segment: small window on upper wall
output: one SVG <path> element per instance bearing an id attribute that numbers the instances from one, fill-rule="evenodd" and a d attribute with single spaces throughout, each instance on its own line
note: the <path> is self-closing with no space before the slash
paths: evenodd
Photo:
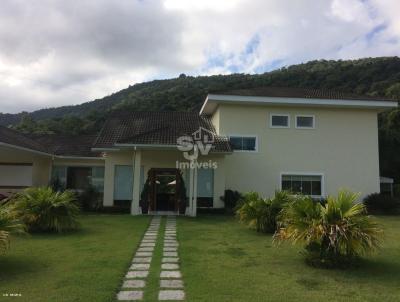
<path id="1" fill-rule="evenodd" d="M 257 150 L 257 137 L 255 136 L 230 136 L 229 138 L 231 146 L 234 151 L 243 151 L 256 152 Z"/>
<path id="2" fill-rule="evenodd" d="M 315 127 L 315 116 L 311 115 L 300 115 L 296 116 L 296 128 L 305 129 L 314 129 Z"/>
<path id="3" fill-rule="evenodd" d="M 270 127 L 273 128 L 289 128 L 290 126 L 290 116 L 286 114 L 271 114 L 270 117 Z"/>

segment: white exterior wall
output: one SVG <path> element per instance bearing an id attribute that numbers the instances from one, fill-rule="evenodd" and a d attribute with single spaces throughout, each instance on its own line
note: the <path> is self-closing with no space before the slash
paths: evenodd
<path id="1" fill-rule="evenodd" d="M 377 110 L 294 107 L 282 107 L 247 105 L 233 105 L 223 104 L 218 107 L 218 117 L 212 120 L 220 122 L 216 127 L 221 135 L 256 135 L 258 139 L 258 152 L 235 152 L 231 155 L 225 157 L 226 188 L 244 192 L 252 190 L 267 196 L 273 195 L 275 190 L 280 189 L 280 176 L 282 172 L 309 173 L 313 172 L 323 174 L 323 191 L 327 194 L 336 194 L 340 188 L 347 188 L 357 192 L 361 192 L 362 196 L 375 192 L 379 192 L 379 168 Z M 290 129 L 280 129 L 270 128 L 270 113 L 290 114 Z M 300 114 L 309 115 L 315 115 L 315 129 L 295 129 L 295 116 Z"/>

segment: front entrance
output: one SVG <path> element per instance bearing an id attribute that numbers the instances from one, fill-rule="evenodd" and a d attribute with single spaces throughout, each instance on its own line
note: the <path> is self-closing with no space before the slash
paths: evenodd
<path id="1" fill-rule="evenodd" d="M 153 211 L 163 211 L 176 212 L 179 210 L 178 206 L 178 193 L 180 189 L 179 173 L 180 173 L 178 169 L 168 168 L 152 168 L 149 172 L 151 192 L 150 201 L 150 209 Z"/>

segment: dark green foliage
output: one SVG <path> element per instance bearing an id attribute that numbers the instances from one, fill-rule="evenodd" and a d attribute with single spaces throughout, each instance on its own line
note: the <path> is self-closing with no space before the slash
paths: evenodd
<path id="1" fill-rule="evenodd" d="M 57 232 L 59 233 L 76 229 L 79 225 L 78 218 L 80 211 L 79 207 L 76 202 L 75 194 L 69 191 L 59 192 L 55 192 L 49 187 L 43 187 L 39 188 L 29 188 L 16 195 L 12 202 L 11 206 L 17 217 L 21 219 L 30 231 L 35 232 Z"/>
<path id="2" fill-rule="evenodd" d="M 226 212 L 229 213 L 233 213 L 240 199 L 241 200 L 242 199 L 242 195 L 237 191 L 232 190 L 228 189 L 229 190 L 225 190 L 224 194 L 225 195 L 221 197 L 221 199 L 224 203 Z"/>
<path id="3" fill-rule="evenodd" d="M 400 208 L 400 202 L 399 198 L 395 197 L 392 197 L 389 195 L 377 193 L 375 193 L 368 195 L 363 201 L 369 213 L 389 214 L 393 215 L 398 213 Z"/>
<path id="4" fill-rule="evenodd" d="M 178 176 L 179 177 L 179 181 L 177 178 L 177 184 L 178 182 L 180 183 L 179 190 L 177 193 L 178 197 L 179 209 L 179 213 L 181 214 L 185 214 L 187 205 L 187 201 L 186 188 L 182 172 L 180 172 Z"/>
<path id="5" fill-rule="evenodd" d="M 140 200 L 139 204 L 142 210 L 143 215 L 144 214 L 147 214 L 149 209 L 149 195 L 151 186 L 150 185 L 150 177 L 148 177 L 144 185 L 140 196 Z"/>
<path id="6" fill-rule="evenodd" d="M 78 201 L 82 210 L 87 211 L 99 211 L 102 206 L 102 194 L 92 185 L 88 185 L 83 192 L 78 195 Z"/>
<path id="7" fill-rule="evenodd" d="M 306 262 L 314 266 L 331 267 L 346 267 L 355 263 L 361 256 L 370 254 L 374 252 L 380 247 L 382 236 L 382 230 L 378 224 L 370 217 L 366 215 L 366 210 L 364 204 L 357 202 L 359 195 L 346 191 L 340 191 L 337 197 L 329 196 L 325 205 L 314 201 L 309 197 L 298 195 L 293 202 L 286 203 L 279 217 L 280 227 L 274 236 L 275 242 L 290 241 L 288 242 L 304 244 L 306 255 Z"/>
<path id="8" fill-rule="evenodd" d="M 243 199 L 239 203 L 236 212 L 240 222 L 246 224 L 250 227 L 256 229 L 257 232 L 274 233 L 277 229 L 277 220 L 278 216 L 285 204 L 291 202 L 292 198 L 286 191 L 277 191 L 274 197 L 270 199 L 261 198 L 259 194 L 255 192 L 251 192 L 244 194 Z"/>

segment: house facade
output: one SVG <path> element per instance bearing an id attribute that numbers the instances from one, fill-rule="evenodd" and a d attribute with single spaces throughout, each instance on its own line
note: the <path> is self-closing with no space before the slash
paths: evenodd
<path id="1" fill-rule="evenodd" d="M 260 88 L 209 94 L 199 112 L 117 112 L 108 118 L 99 134 L 94 136 L 66 137 L 42 135 L 28 137 L 6 128 L 0 128 L 0 193 L 9 194 L 24 187 L 48 185 L 50 181 L 56 179 L 68 189 L 83 190 L 89 183 L 103 193 L 103 206 L 129 205 L 133 215 L 141 214 L 145 206 L 151 212 L 178 212 L 182 198 L 181 192 L 187 193 L 185 214 L 195 216 L 198 207 L 224 207 L 221 197 L 228 188 L 239 192 L 256 191 L 265 196 L 272 196 L 276 190 L 283 189 L 298 192 L 318 198 L 337 193 L 338 189 L 345 188 L 359 192 L 364 196 L 379 191 L 379 167 L 377 114 L 381 111 L 397 107 L 397 101 L 350 95 L 334 92 L 306 89 L 272 88 Z"/>

